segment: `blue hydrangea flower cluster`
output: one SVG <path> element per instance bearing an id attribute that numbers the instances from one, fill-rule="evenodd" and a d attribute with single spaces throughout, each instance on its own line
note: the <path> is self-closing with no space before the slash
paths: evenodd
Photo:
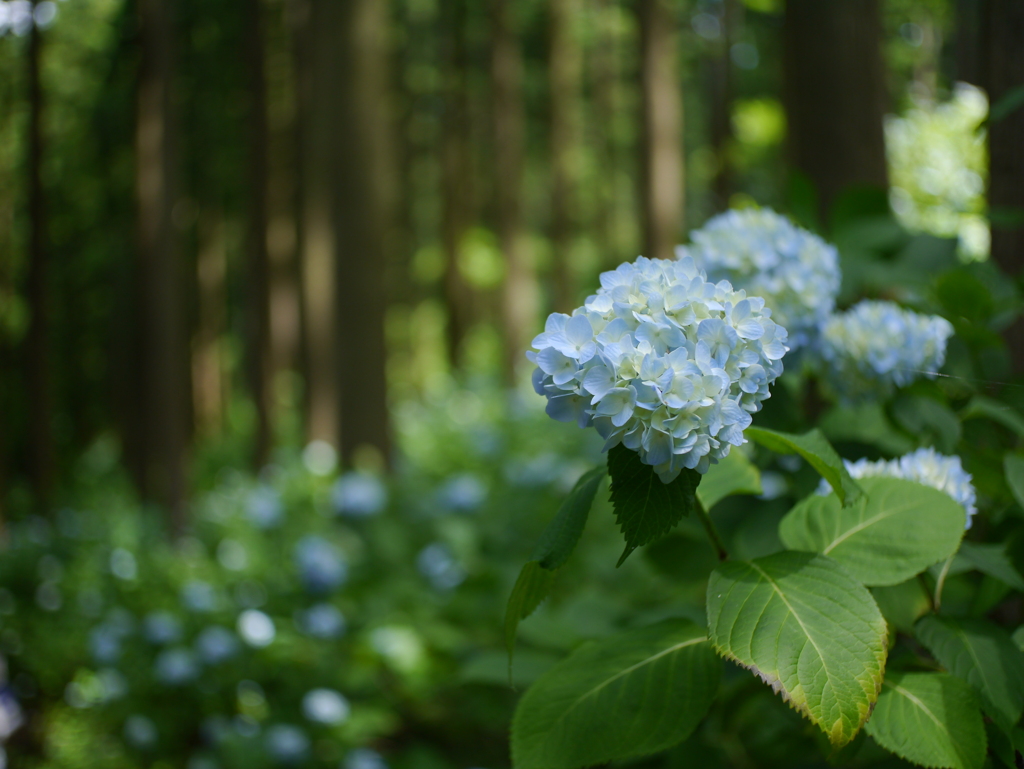
<path id="1" fill-rule="evenodd" d="M 922 448 L 896 459 L 873 461 L 862 459 L 852 462 L 844 460 L 847 469 L 854 478 L 885 476 L 915 481 L 942 491 L 964 507 L 966 512 L 966 528 L 970 528 L 976 511 L 976 494 L 972 482 L 972 476 L 964 470 L 959 456 L 948 456 L 938 453 L 932 448 Z M 823 494 L 831 493 L 831 487 L 823 480 L 817 492 Z"/>
<path id="2" fill-rule="evenodd" d="M 864 300 L 845 312 L 836 314 L 823 326 L 820 347 L 826 381 L 845 402 L 858 402 L 873 397 L 889 397 L 896 388 L 905 387 L 920 377 L 934 373 L 944 364 L 947 340 L 953 334 L 953 326 L 943 317 L 919 314 L 902 308 L 893 302 Z"/>
<path id="3" fill-rule="evenodd" d="M 785 217 L 766 208 L 760 209 L 732 210 L 712 218 L 701 228 L 691 233 L 691 246 L 677 248 L 678 257 L 691 256 L 711 281 L 728 280 L 734 287 L 763 298 L 772 312 L 773 320 L 788 329 L 790 349 L 805 347 L 816 335 L 817 331 L 833 311 L 841 280 L 837 249 L 816 235 L 795 225 Z"/>
<path id="4" fill-rule="evenodd" d="M 556 420 L 594 426 L 605 440 L 605 451 L 621 443 L 638 454 L 668 484 L 686 467 L 703 473 L 734 446 L 744 443 L 743 431 L 769 395 L 769 387 L 782 372 L 788 332 L 773 321 L 763 299 L 733 289 L 729 282 L 710 283 L 689 256 L 673 261 L 640 258 L 601 275 L 601 288 L 570 315 L 550 314 L 543 333 L 534 338 L 528 358 L 538 365 L 533 377 L 536 391 L 548 398 L 547 413 Z"/>

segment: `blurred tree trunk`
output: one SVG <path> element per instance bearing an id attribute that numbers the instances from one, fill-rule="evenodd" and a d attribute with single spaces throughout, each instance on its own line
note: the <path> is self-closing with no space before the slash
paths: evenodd
<path id="1" fill-rule="evenodd" d="M 269 140 L 268 155 L 268 219 L 267 246 L 270 270 L 269 303 L 270 364 L 272 397 L 282 372 L 298 370 L 300 360 L 301 330 L 299 279 L 297 256 L 297 175 L 295 170 L 298 151 L 295 95 L 293 91 L 295 80 L 293 48 L 294 44 L 288 22 L 289 12 L 287 4 L 274 6 L 274 13 L 265 29 L 269 49 L 267 53 L 267 72 Z"/>
<path id="2" fill-rule="evenodd" d="M 450 0 L 441 5 L 441 21 L 444 50 L 442 68 L 443 81 L 444 114 L 441 144 L 442 205 L 441 238 L 445 261 L 443 280 L 443 292 L 447 315 L 446 338 L 450 365 L 454 372 L 461 368 L 464 338 L 472 320 L 472 290 L 460 271 L 459 258 L 462 240 L 470 221 L 470 201 L 472 193 L 471 144 L 466 76 L 467 70 L 465 0 Z"/>
<path id="3" fill-rule="evenodd" d="M 989 179 L 988 200 L 991 224 L 991 255 L 1001 269 L 1018 280 L 1024 273 L 1024 106 L 1018 106 L 1014 110 L 993 120 L 988 127 L 989 161 Z M 1024 4 L 1016 0 L 986 0 L 982 7 L 982 41 L 980 49 L 985 57 L 982 73 L 991 106 L 998 105 L 1001 99 L 1024 86 Z M 1009 346 L 1014 369 L 1018 373 L 1024 372 L 1024 318 L 1013 324 L 1004 334 Z"/>
<path id="4" fill-rule="evenodd" d="M 641 39 L 641 70 L 643 109 L 643 199 L 645 257 L 667 259 L 673 258 L 675 246 L 684 230 L 683 119 L 675 23 L 672 8 L 666 0 L 639 0 L 638 8 Z"/>
<path id="5" fill-rule="evenodd" d="M 601 183 L 596 190 L 598 197 L 598 214 L 595 224 L 595 234 L 604 251 L 602 264 L 616 264 L 620 261 L 618 229 L 617 200 L 619 158 L 616 127 L 621 106 L 619 83 L 621 66 L 617 19 L 618 7 L 612 0 L 588 0 L 595 19 L 595 40 L 589 51 L 587 69 L 592 89 L 593 113 L 591 136 L 597 147 L 598 162 L 603 170 Z"/>
<path id="6" fill-rule="evenodd" d="M 375 0 L 352 0 L 344 5 L 340 26 L 335 31 L 335 44 L 340 50 L 340 65 L 334 85 L 339 105 L 336 148 L 339 154 L 337 181 L 338 255 L 337 288 L 339 296 L 335 344 L 339 381 L 341 458 L 345 465 L 362 464 L 372 455 L 386 466 L 390 459 L 390 432 L 387 401 L 385 319 L 388 302 L 385 279 L 390 265 L 394 191 L 393 144 L 389 55 L 389 4 Z"/>
<path id="7" fill-rule="evenodd" d="M 789 150 L 793 167 L 810 179 L 816 189 L 821 219 L 827 222 L 827 215 L 840 192 L 852 186 L 888 187 L 883 127 L 886 96 L 881 47 L 881 23 L 879 0 L 787 0 L 783 29 L 784 101 L 787 115 Z"/>
<path id="8" fill-rule="evenodd" d="M 51 404 L 52 394 L 49 367 L 50 340 L 49 335 L 49 261 L 46 242 L 46 210 L 42 178 L 43 146 L 43 97 L 40 75 L 43 42 L 40 30 L 32 23 L 29 33 L 27 65 L 27 80 L 29 96 L 28 149 L 27 168 L 28 182 L 29 243 L 27 293 L 30 317 L 26 340 L 29 413 L 30 469 L 32 485 L 38 507 L 45 510 L 53 480 L 53 463 L 54 459 Z"/>
<path id="9" fill-rule="evenodd" d="M 224 364 L 222 350 L 222 337 L 226 329 L 226 316 L 227 298 L 225 288 L 227 258 L 223 211 L 218 207 L 214 211 L 201 211 L 198 224 L 197 283 L 197 320 L 192 353 L 192 383 L 195 420 L 198 433 L 205 437 L 217 435 L 222 430 L 226 391 Z"/>
<path id="10" fill-rule="evenodd" d="M 551 165 L 551 225 L 553 260 L 555 269 L 553 307 L 560 312 L 571 312 L 576 302 L 576 289 L 572 267 L 571 256 L 579 222 L 579 202 L 578 197 L 580 145 L 581 141 L 580 120 L 582 65 L 582 52 L 575 26 L 580 13 L 578 0 L 549 0 L 550 21 L 549 25 L 550 139 Z"/>
<path id="11" fill-rule="evenodd" d="M 523 171 L 525 147 L 525 118 L 522 89 L 523 84 L 522 59 L 512 0 L 491 0 L 491 63 L 492 107 L 494 154 L 494 184 L 499 244 L 505 258 L 506 270 L 502 300 L 502 326 L 504 341 L 504 372 L 507 384 L 514 382 L 516 371 L 522 366 L 533 330 L 537 304 L 535 279 L 528 255 L 523 223 L 522 204 Z"/>
<path id="12" fill-rule="evenodd" d="M 733 95 L 731 47 L 740 23 L 742 5 L 736 0 L 722 0 L 721 35 L 714 54 L 707 63 L 710 98 L 710 141 L 716 160 L 716 167 L 711 187 L 715 211 L 728 210 L 732 187 L 732 173 L 730 153 L 733 141 L 731 114 Z"/>
<path id="13" fill-rule="evenodd" d="M 136 129 L 136 188 L 138 255 L 138 287 L 136 292 L 139 323 L 138 350 L 139 382 L 134 425 L 141 437 L 135 442 L 140 452 L 141 487 L 144 496 L 162 505 L 168 512 L 172 529 L 179 533 L 185 524 L 186 468 L 189 417 L 188 358 L 186 338 L 183 275 L 172 211 L 175 201 L 175 127 L 172 90 L 174 74 L 175 22 L 171 0 L 138 0 L 139 40 L 141 55 L 138 78 Z"/>
<path id="14" fill-rule="evenodd" d="M 267 463 L 273 438 L 273 412 L 270 325 L 270 265 L 267 245 L 268 235 L 267 199 L 268 193 L 268 159 L 269 143 L 267 119 L 267 91 L 264 60 L 264 39 L 261 0 L 246 0 L 244 8 L 244 30 L 248 99 L 247 211 L 245 245 L 246 249 L 246 328 L 247 368 L 250 392 L 257 416 L 256 432 L 252 459 L 257 469 Z"/>
<path id="15" fill-rule="evenodd" d="M 302 285 L 306 427 L 306 440 L 322 440 L 337 448 L 339 444 L 339 405 L 337 395 L 334 337 L 340 330 L 336 328 L 336 276 L 335 259 L 336 239 L 333 205 L 333 188 L 337 171 L 335 155 L 337 116 L 334 79 L 338 71 L 336 39 L 338 33 L 340 4 L 326 0 L 313 0 L 297 10 L 305 17 L 298 20 L 297 69 L 299 98 L 300 144 L 300 257 Z"/>

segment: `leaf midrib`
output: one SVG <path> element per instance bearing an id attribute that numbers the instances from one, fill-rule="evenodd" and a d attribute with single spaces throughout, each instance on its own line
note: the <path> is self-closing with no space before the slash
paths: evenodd
<path id="1" fill-rule="evenodd" d="M 956 743 L 952 735 L 946 727 L 924 703 L 910 692 L 897 684 L 892 683 L 884 680 L 883 684 L 894 690 L 909 700 L 924 712 L 940 729 L 949 739 L 951 744 L 955 747 Z"/>
<path id="2" fill-rule="evenodd" d="M 666 655 L 690 646 L 707 642 L 707 638 L 697 637 L 674 645 L 644 659 L 606 679 L 582 694 L 554 721 L 553 725 L 561 722 L 581 703 L 618 679 Z"/>
<path id="3" fill-rule="evenodd" d="M 824 555 L 828 555 L 833 549 L 853 535 L 883 520 L 913 508 L 915 503 L 909 502 L 896 507 L 883 511 L 875 516 L 852 527 L 831 542 L 822 552 Z"/>
<path id="4" fill-rule="evenodd" d="M 759 566 L 753 562 L 748 562 L 769 584 L 786 606 L 815 650 L 826 674 L 827 679 L 831 685 L 832 677 L 825 660 L 825 656 L 820 648 L 815 641 L 804 623 L 794 608 L 787 599 L 783 592 L 775 581 Z"/>

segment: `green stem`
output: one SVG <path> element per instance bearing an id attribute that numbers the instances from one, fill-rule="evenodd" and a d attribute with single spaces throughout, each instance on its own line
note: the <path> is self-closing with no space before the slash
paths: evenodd
<path id="1" fill-rule="evenodd" d="M 728 559 L 728 554 L 720 536 L 709 515 L 699 498 L 695 496 L 694 500 L 697 513 L 704 527 L 720 561 L 724 561 Z"/>
<path id="2" fill-rule="evenodd" d="M 939 613 L 941 606 L 941 595 L 947 575 L 955 556 L 955 554 L 947 559 L 937 579 L 936 584 L 933 605 L 935 613 Z"/>

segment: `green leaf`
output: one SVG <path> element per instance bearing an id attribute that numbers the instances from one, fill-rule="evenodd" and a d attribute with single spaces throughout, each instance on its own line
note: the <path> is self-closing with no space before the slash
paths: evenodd
<path id="1" fill-rule="evenodd" d="M 687 620 L 675 619 L 632 630 L 583 646 L 536 681 L 519 702 L 512 724 L 511 745 L 514 769 L 570 769 L 650 754 L 667 748 L 685 739 L 705 715 L 718 688 L 721 666 L 711 648 L 703 628 Z"/>
<path id="2" fill-rule="evenodd" d="M 748 562 L 725 562 L 713 571 L 706 595 L 710 637 L 718 653 L 751 670 L 825 733 L 833 745 L 839 748 L 852 740 L 870 714 L 881 684 L 886 656 L 887 625 L 869 592 L 834 561 L 821 555 L 785 551 Z"/>
<path id="3" fill-rule="evenodd" d="M 607 472 L 606 468 L 602 466 L 585 473 L 577 482 L 575 486 L 561 506 L 556 516 L 544 531 L 534 551 L 531 559 L 540 563 L 545 569 L 553 570 L 563 565 L 568 559 L 578 542 L 584 528 L 596 493 Z"/>
<path id="4" fill-rule="evenodd" d="M 984 710 L 1003 728 L 1009 730 L 1019 721 L 1024 707 L 1024 654 L 1017 647 L 1009 633 L 993 623 L 978 619 L 955 619 L 950 617 L 930 615 L 923 618 L 916 625 L 915 634 L 918 639 L 950 673 L 967 681 L 979 696 Z"/>
<path id="5" fill-rule="evenodd" d="M 520 621 L 532 614 L 548 595 L 554 576 L 554 571 L 543 568 L 539 562 L 531 560 L 524 564 L 507 603 L 505 619 L 505 638 L 509 656 L 510 673 L 517 629 Z"/>
<path id="6" fill-rule="evenodd" d="M 1013 640 L 1022 651 L 1024 651 L 1024 625 L 1016 629 L 1012 636 Z"/>
<path id="7" fill-rule="evenodd" d="M 983 396 L 975 396 L 960 413 L 960 418 L 963 422 L 969 419 L 983 417 L 991 420 L 1014 432 L 1020 437 L 1024 438 L 1024 416 L 1011 407 L 996 400 Z"/>
<path id="8" fill-rule="evenodd" d="M 685 469 L 672 483 L 662 483 L 651 466 L 642 463 L 638 454 L 620 444 L 608 451 L 608 466 L 611 477 L 611 498 L 617 521 L 626 541 L 626 547 L 617 564 L 621 565 L 633 550 L 664 535 L 694 509 L 697 488 L 702 476 L 695 471 Z"/>
<path id="9" fill-rule="evenodd" d="M 959 554 L 975 569 L 981 572 L 1001 581 L 1013 589 L 1024 592 L 1024 578 L 1017 570 L 1006 551 L 1006 544 L 986 544 L 964 541 L 960 547 Z"/>
<path id="10" fill-rule="evenodd" d="M 841 564 L 858 580 L 869 586 L 894 585 L 903 582 L 956 552 L 963 536 L 966 517 L 965 509 L 945 493 L 912 481 L 885 477 L 868 477 L 860 480 L 866 495 L 853 505 L 843 508 L 835 496 L 812 495 L 796 505 L 780 522 L 779 535 L 788 549 L 823 553 Z"/>
<path id="11" fill-rule="evenodd" d="M 727 456 L 711 467 L 701 480 L 696 494 L 706 510 L 710 511 L 713 506 L 726 497 L 737 494 L 762 494 L 762 489 L 759 471 L 742 452 L 733 449 Z"/>
<path id="12" fill-rule="evenodd" d="M 862 494 L 860 486 L 853 480 L 839 456 L 820 430 L 816 429 L 802 435 L 797 435 L 752 427 L 745 430 L 745 436 L 770 450 L 784 454 L 799 454 L 830 484 L 844 505 L 853 504 Z"/>
<path id="13" fill-rule="evenodd" d="M 1014 453 L 1007 453 L 1004 457 L 1003 467 L 1006 479 L 1014 498 L 1020 507 L 1024 510 L 1024 457 Z"/>
<path id="14" fill-rule="evenodd" d="M 870 591 L 888 623 L 897 630 L 912 635 L 914 625 L 918 619 L 930 611 L 932 607 L 931 598 L 919 579 L 914 578 L 892 586 L 873 587 Z"/>
<path id="15" fill-rule="evenodd" d="M 866 727 L 867 733 L 886 749 L 905 759 L 923 766 L 945 769 L 980 769 L 984 764 L 986 753 L 986 737 L 983 723 L 974 694 L 969 685 L 957 678 L 943 673 L 890 673 L 886 678 L 874 712 Z"/>

